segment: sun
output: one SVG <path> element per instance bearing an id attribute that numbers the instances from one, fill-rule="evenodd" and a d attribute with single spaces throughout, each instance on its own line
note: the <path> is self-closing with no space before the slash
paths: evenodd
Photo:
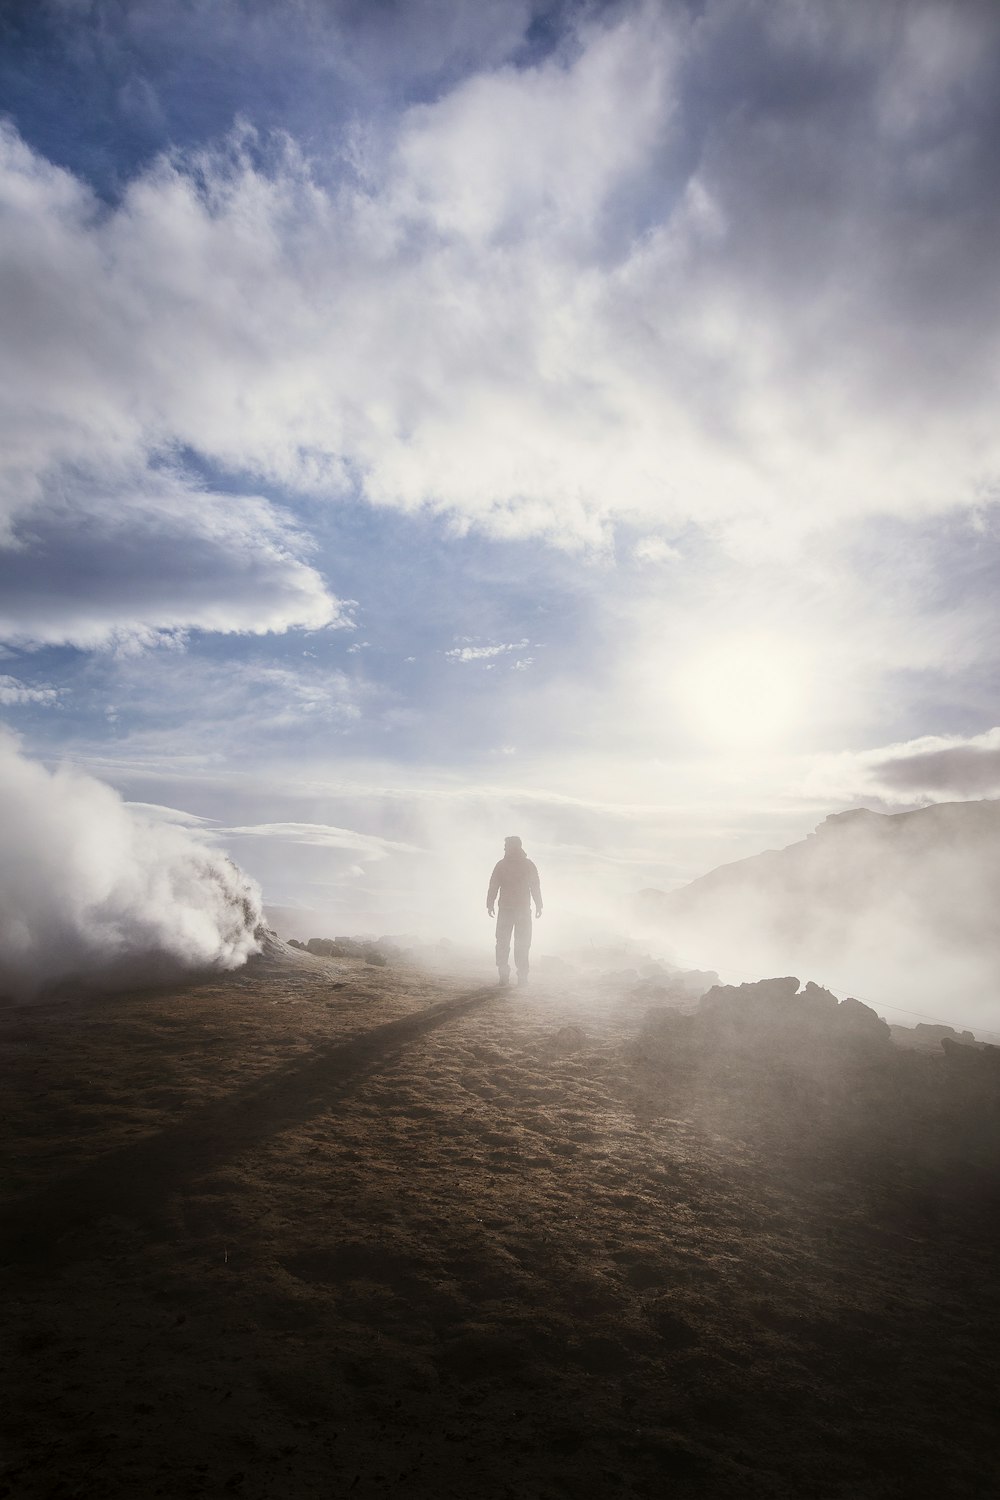
<path id="1" fill-rule="evenodd" d="M 777 748 L 788 742 L 805 720 L 809 678 L 807 653 L 798 643 L 773 635 L 746 635 L 727 637 L 691 654 L 677 674 L 675 686 L 680 714 L 697 737 L 718 747 L 740 749 Z"/>

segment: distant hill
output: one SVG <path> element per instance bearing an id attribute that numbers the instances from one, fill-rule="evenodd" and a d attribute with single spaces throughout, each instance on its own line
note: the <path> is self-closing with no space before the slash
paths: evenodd
<path id="1" fill-rule="evenodd" d="M 942 804 L 906 813 L 882 814 L 862 809 L 831 815 L 803 841 L 720 867 L 674 892 L 643 891 L 637 901 L 643 923 L 662 932 L 684 962 L 713 966 L 748 979 L 774 973 L 801 973 L 836 988 L 870 993 L 873 999 L 1000 1029 L 1000 800 Z"/>
<path id="2" fill-rule="evenodd" d="M 269 927 L 286 939 L 293 938 L 303 941 L 318 933 L 325 933 L 334 921 L 329 914 L 312 908 L 277 905 L 265 902 L 264 909 L 264 918 Z"/>

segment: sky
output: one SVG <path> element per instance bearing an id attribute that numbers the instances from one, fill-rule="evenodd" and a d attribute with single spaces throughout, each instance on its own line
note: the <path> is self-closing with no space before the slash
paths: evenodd
<path id="1" fill-rule="evenodd" d="M 722 862 L 800 839 L 830 812 L 1000 795 L 996 597 L 1000 571 L 1000 277 L 1000 10 L 989 0 L 688 0 L 599 4 L 552 0 L 11 0 L 0 13 L 0 722 L 30 758 L 89 771 L 156 818 L 229 850 L 275 905 L 324 911 L 335 930 L 472 932 L 503 836 L 517 832 L 541 868 L 552 920 L 593 934 L 646 886 L 668 890 Z"/>

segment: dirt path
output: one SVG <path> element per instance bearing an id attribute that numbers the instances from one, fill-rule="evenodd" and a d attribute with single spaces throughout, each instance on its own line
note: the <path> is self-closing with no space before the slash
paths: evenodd
<path id="1" fill-rule="evenodd" d="M 0 1492 L 12 1497 L 264 1497 L 674 1495 L 800 1497 L 985 1496 L 996 1482 L 993 1243 L 975 1216 L 940 1222 L 891 1182 L 830 1167 L 817 1180 L 798 1156 L 714 1133 L 637 1086 L 629 1044 L 639 1016 L 614 995 L 540 987 L 507 996 L 415 973 L 301 962 L 179 992 L 7 1018 L 10 1118 L 20 1141 L 9 1214 L 5 1408 L 9 1459 Z"/>

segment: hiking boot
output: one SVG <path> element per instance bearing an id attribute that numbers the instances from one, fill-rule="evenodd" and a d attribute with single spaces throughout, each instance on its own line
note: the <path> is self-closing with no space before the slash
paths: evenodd
<path id="1" fill-rule="evenodd" d="M 528 977 L 527 973 L 522 974 L 518 972 L 517 983 L 519 987 L 525 987 L 528 983 Z"/>
<path id="2" fill-rule="evenodd" d="M 498 987 L 508 987 L 510 980 L 510 970 L 499 970 Z"/>

